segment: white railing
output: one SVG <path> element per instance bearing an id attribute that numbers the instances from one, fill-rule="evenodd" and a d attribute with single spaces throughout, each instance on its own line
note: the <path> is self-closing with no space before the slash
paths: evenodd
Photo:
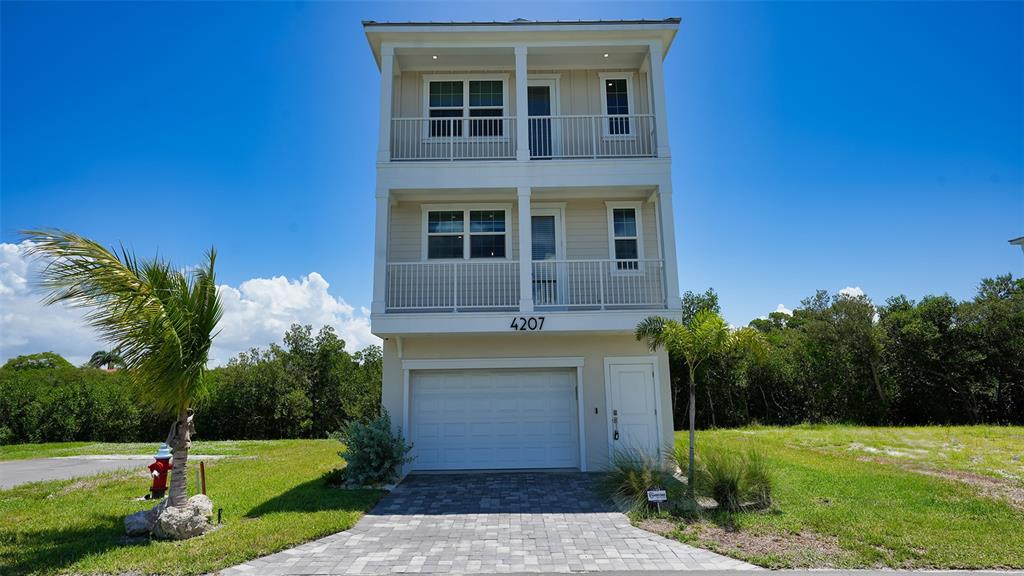
<path id="1" fill-rule="evenodd" d="M 418 160 L 514 160 L 516 156 L 516 129 L 514 116 L 495 117 L 415 118 L 392 118 L 391 139 L 391 159 L 395 161 Z"/>
<path id="2" fill-rule="evenodd" d="M 534 306 L 539 310 L 555 308 L 600 308 L 663 307 L 666 303 L 663 260 L 644 259 L 640 260 L 552 260 L 536 261 L 532 262 Z"/>
<path id="3" fill-rule="evenodd" d="M 643 114 L 624 115 L 578 115 L 556 116 L 532 116 L 528 118 L 529 130 L 529 145 L 531 158 L 538 159 L 604 158 L 625 157 L 652 157 L 656 155 L 655 119 L 653 115 Z"/>
<path id="4" fill-rule="evenodd" d="M 498 261 L 460 261 L 387 263 L 387 283 L 386 306 L 388 311 L 444 311 L 487 310 L 517 310 L 519 306 L 519 263 L 515 261 L 502 260 Z"/>

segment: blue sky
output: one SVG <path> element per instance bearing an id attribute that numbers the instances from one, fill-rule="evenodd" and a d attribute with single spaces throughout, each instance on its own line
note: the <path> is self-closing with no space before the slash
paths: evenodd
<path id="1" fill-rule="evenodd" d="M 672 150 L 680 280 L 682 289 L 717 289 L 728 321 L 741 325 L 782 305 L 792 308 L 817 289 L 861 288 L 877 302 L 900 292 L 916 298 L 932 292 L 970 298 L 979 279 L 1007 272 L 1024 273 L 1024 255 L 1005 241 L 1024 233 L 1024 3 L 437 3 L 2 3 L 2 125 L 0 133 L 0 242 L 17 243 L 19 229 L 44 225 L 72 229 L 109 244 L 124 242 L 145 256 L 158 252 L 185 265 L 213 243 L 220 252 L 220 281 L 236 287 L 253 278 L 285 277 L 295 283 L 315 272 L 329 285 L 329 295 L 358 309 L 371 301 L 373 201 L 379 77 L 359 20 L 444 20 L 683 18 L 679 33 L 665 64 Z"/>

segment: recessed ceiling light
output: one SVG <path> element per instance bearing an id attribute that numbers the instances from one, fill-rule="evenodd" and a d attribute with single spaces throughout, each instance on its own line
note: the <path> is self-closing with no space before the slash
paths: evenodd
<path id="1" fill-rule="evenodd" d="M 604 58 L 608 58 L 609 56 L 609 54 L 608 53 L 604 53 L 603 56 Z"/>
<path id="2" fill-rule="evenodd" d="M 432 59 L 436 60 L 437 58 L 438 60 L 438 56 L 436 55 L 432 55 Z"/>

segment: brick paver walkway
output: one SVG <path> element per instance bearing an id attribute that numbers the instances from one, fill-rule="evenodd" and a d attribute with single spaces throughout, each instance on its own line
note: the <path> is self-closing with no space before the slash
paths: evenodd
<path id="1" fill-rule="evenodd" d="M 626 517 L 594 494 L 595 474 L 541 472 L 411 475 L 351 529 L 222 571 L 224 575 L 363 574 L 398 573 L 489 573 L 598 571 L 755 569 L 752 565 L 664 538 L 632 526 Z"/>

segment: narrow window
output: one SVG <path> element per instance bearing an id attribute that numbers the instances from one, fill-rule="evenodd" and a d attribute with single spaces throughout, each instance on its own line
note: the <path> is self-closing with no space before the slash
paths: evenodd
<path id="1" fill-rule="evenodd" d="M 483 136 L 503 136 L 503 123 L 501 118 L 504 114 L 503 101 L 503 82 L 499 80 L 491 81 L 469 81 L 469 100 L 470 136 L 478 137 Z"/>
<path id="2" fill-rule="evenodd" d="M 474 210 L 469 212 L 470 216 L 470 258 L 506 258 L 506 227 L 504 210 Z"/>
<path id="3" fill-rule="evenodd" d="M 463 258 L 464 250 L 464 211 L 429 211 L 428 216 L 427 238 L 428 248 L 428 259 L 454 259 Z"/>
<path id="4" fill-rule="evenodd" d="M 609 116 L 624 116 L 620 118 L 609 118 L 607 128 L 608 135 L 627 135 L 631 134 L 629 114 L 629 84 L 626 78 L 609 78 L 604 80 L 606 112 Z"/>
<path id="5" fill-rule="evenodd" d="M 638 270 L 639 242 L 636 209 L 632 208 L 613 208 L 612 213 L 614 252 L 617 270 Z"/>
<path id="6" fill-rule="evenodd" d="M 430 118 L 429 133 L 431 137 L 448 137 L 453 136 L 457 137 L 462 135 L 462 123 L 464 98 L 462 81 L 430 81 L 429 86 L 429 114 Z"/>

